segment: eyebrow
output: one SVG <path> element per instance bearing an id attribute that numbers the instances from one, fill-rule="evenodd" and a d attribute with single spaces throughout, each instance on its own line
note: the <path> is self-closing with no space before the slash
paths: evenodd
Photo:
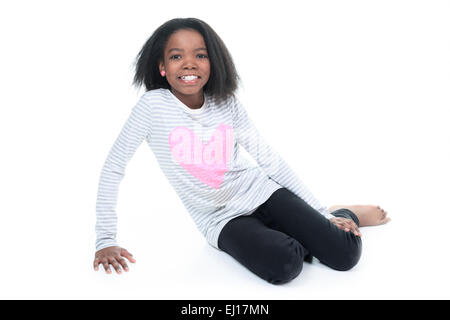
<path id="1" fill-rule="evenodd" d="M 172 48 L 167 52 L 169 53 L 173 51 L 184 51 L 183 49 L 177 48 Z M 196 51 L 206 50 L 208 49 L 201 47 L 203 48 L 198 48 L 193 51 Z"/>

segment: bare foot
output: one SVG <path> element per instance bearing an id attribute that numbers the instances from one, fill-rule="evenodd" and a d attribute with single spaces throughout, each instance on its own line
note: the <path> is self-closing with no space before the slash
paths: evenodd
<path id="1" fill-rule="evenodd" d="M 370 226 L 374 226 L 388 223 L 392 219 L 387 216 L 387 212 L 379 206 L 371 205 L 336 205 L 328 208 L 330 212 L 343 208 L 346 208 L 352 211 L 358 217 L 359 221 L 360 227 Z"/>

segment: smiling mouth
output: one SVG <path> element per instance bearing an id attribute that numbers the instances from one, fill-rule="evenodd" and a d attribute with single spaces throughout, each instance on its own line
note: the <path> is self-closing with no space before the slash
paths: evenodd
<path id="1" fill-rule="evenodd" d="M 198 83 L 200 78 L 199 76 L 181 76 L 176 78 L 184 84 L 194 84 L 194 85 Z"/>
<path id="2" fill-rule="evenodd" d="M 197 79 L 201 78 L 199 77 L 201 76 L 193 75 L 184 75 L 186 76 L 181 76 L 177 78 L 185 81 L 191 81 Z"/>

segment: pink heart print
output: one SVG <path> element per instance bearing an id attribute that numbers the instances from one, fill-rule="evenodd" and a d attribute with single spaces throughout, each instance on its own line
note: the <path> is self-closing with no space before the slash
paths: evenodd
<path id="1" fill-rule="evenodd" d="M 193 176 L 200 181 L 218 190 L 224 179 L 224 175 L 229 169 L 227 164 L 231 157 L 234 145 L 234 137 L 232 127 L 221 122 L 214 131 L 209 141 L 204 144 L 198 136 L 193 131 L 188 128 L 183 126 L 179 126 L 173 129 L 169 136 L 169 145 L 174 159 Z"/>

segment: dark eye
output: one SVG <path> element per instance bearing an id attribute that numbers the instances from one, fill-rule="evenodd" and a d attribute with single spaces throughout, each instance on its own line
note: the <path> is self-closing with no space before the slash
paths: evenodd
<path id="1" fill-rule="evenodd" d="M 170 59 L 174 59 L 174 57 L 180 56 L 178 55 L 174 55 L 169 58 Z"/>
<path id="2" fill-rule="evenodd" d="M 209 58 L 207 56 L 203 54 L 199 54 L 199 56 L 201 56 L 205 58 Z"/>

